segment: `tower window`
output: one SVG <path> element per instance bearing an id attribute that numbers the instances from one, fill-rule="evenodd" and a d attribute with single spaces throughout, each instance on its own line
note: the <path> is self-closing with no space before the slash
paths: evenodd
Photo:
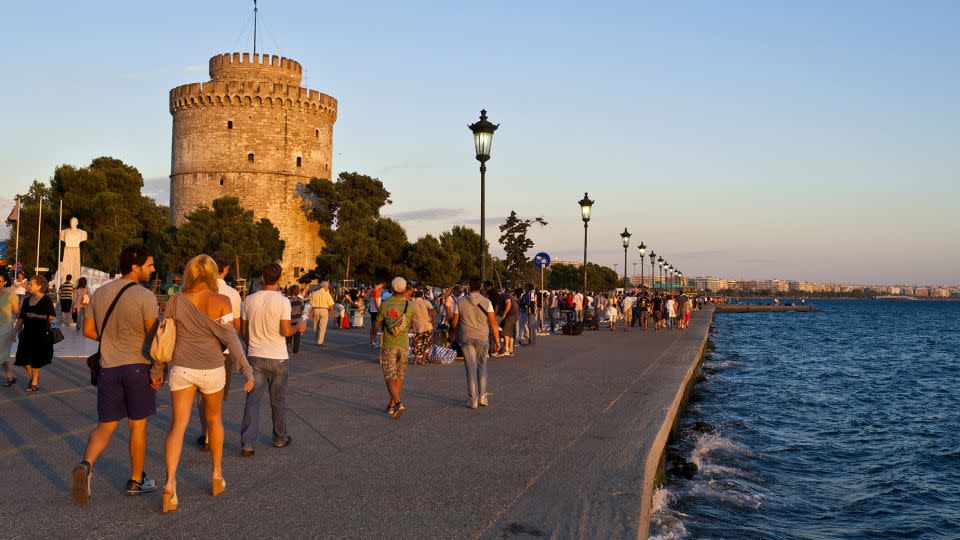
<path id="1" fill-rule="evenodd" d="M 220 186 L 223 186 L 225 182 L 225 180 L 224 178 L 220 178 L 219 183 Z"/>
<path id="2" fill-rule="evenodd" d="M 227 125 L 227 129 L 232 129 L 233 127 L 233 122 L 232 120 L 228 120 Z"/>
<path id="3" fill-rule="evenodd" d="M 302 157 L 298 156 L 296 159 L 296 165 L 297 167 L 301 167 L 302 163 Z"/>
<path id="4" fill-rule="evenodd" d="M 316 135 L 316 139 L 317 137 L 319 140 L 320 135 L 320 131 L 321 130 L 317 129 L 315 131 Z"/>
<path id="5" fill-rule="evenodd" d="M 254 154 L 252 153 L 248 153 L 247 156 L 247 160 L 250 162 L 254 162 Z"/>

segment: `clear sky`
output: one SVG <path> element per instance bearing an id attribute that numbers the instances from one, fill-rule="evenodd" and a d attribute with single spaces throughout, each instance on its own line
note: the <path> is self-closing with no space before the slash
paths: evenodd
<path id="1" fill-rule="evenodd" d="M 587 190 L 596 202 L 590 228 L 591 259 L 623 270 L 619 234 L 624 227 L 690 276 L 706 274 L 735 278 L 779 278 L 824 281 L 958 283 L 960 224 L 960 2 L 863 0 L 630 2 L 504 1 L 308 2 L 261 0 L 259 50 L 295 58 L 305 67 L 306 85 L 339 99 L 339 117 L 334 130 L 334 171 L 355 170 L 381 178 L 394 196 L 388 213 L 402 222 L 412 237 L 479 221 L 479 175 L 467 126 L 484 107 L 497 124 L 487 181 L 487 235 L 495 241 L 498 225 L 511 209 L 526 217 L 544 216 L 550 226 L 533 231 L 537 250 L 562 258 L 582 257 L 582 229 L 577 202 Z M 98 155 L 113 155 L 141 169 L 148 191 L 166 204 L 171 142 L 168 90 L 176 85 L 207 80 L 206 63 L 214 53 L 251 50 L 252 2 L 227 0 L 140 2 L 4 2 L 0 46 L 4 52 L 0 146 L 0 200 L 5 206 L 35 178 L 47 180 L 58 163 L 87 164 Z"/>

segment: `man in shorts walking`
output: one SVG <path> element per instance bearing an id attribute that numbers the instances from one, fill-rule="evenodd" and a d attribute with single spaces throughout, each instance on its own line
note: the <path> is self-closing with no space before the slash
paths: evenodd
<path id="1" fill-rule="evenodd" d="M 154 260 L 148 248 L 139 244 L 132 244 L 124 248 L 119 257 L 122 277 L 100 287 L 90 300 L 93 317 L 85 318 L 83 331 L 87 338 L 100 341 L 100 368 L 97 380 L 97 402 L 98 424 L 89 436 L 82 462 L 74 468 L 72 495 L 77 504 L 86 504 L 90 498 L 94 463 L 108 445 L 120 421 L 127 417 L 130 434 L 129 454 L 132 471 L 126 486 L 126 494 L 137 495 L 154 491 L 156 487 L 155 481 L 147 478 L 143 470 L 146 451 L 147 418 L 156 412 L 155 391 L 163 383 L 162 375 L 151 375 L 152 362 L 147 351 L 157 325 L 158 305 L 153 293 L 138 284 L 149 279 L 154 270 Z M 107 312 L 118 297 L 115 306 L 105 326 L 104 321 Z"/>
<path id="2" fill-rule="evenodd" d="M 392 419 L 399 419 L 405 410 L 400 398 L 405 376 L 409 351 L 409 342 L 408 333 L 414 313 L 414 306 L 409 297 L 406 279 L 396 276 L 391 283 L 391 287 L 395 294 L 381 304 L 380 309 L 374 322 L 374 331 L 382 326 L 380 349 L 380 362 L 390 399 L 385 411 Z"/>

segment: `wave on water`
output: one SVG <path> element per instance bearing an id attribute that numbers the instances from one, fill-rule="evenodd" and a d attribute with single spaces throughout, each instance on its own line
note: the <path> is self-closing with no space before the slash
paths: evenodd
<path id="1" fill-rule="evenodd" d="M 749 455 L 750 451 L 718 433 L 703 433 L 695 435 L 695 446 L 693 450 L 690 454 L 690 460 L 701 470 L 705 465 L 705 458 L 712 454 L 719 452 L 724 452 L 730 454 L 742 454 Z"/>
<path id="2" fill-rule="evenodd" d="M 680 518 L 675 512 L 671 512 L 669 508 L 672 495 L 666 487 L 660 487 L 654 491 L 651 518 L 650 531 L 649 540 L 680 540 L 689 538 L 689 534 Z"/>
<path id="3" fill-rule="evenodd" d="M 661 540 L 696 538 L 960 538 L 960 466 L 960 415 L 955 414 L 960 328 L 960 302 L 881 303 L 868 301 L 820 302 L 828 309 L 800 317 L 726 313 L 717 317 L 712 337 L 717 348 L 704 360 L 703 378 L 694 386 L 675 437 L 666 450 L 667 484 L 655 492 L 649 537 Z"/>

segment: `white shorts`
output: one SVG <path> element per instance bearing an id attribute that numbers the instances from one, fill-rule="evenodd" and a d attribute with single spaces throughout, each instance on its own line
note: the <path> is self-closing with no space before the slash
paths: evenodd
<path id="1" fill-rule="evenodd" d="M 224 389 L 226 382 L 226 373 L 225 368 L 221 367 L 212 369 L 197 369 L 180 366 L 174 366 L 170 371 L 168 383 L 171 391 L 177 391 L 186 389 L 192 386 L 196 386 L 202 394 L 212 394 Z"/>

